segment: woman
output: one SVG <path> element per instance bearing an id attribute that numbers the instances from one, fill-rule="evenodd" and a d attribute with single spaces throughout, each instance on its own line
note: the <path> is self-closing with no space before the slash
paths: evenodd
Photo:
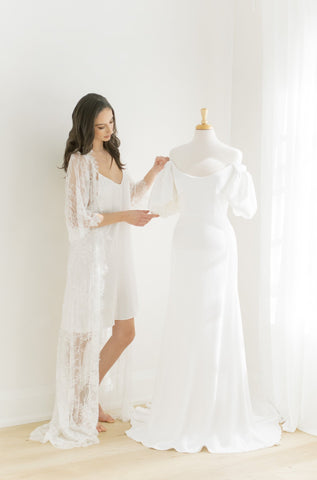
<path id="1" fill-rule="evenodd" d="M 115 395 L 120 394 L 121 418 L 127 417 L 129 404 L 127 391 L 129 377 L 127 369 L 128 358 L 124 358 L 116 371 L 112 367 L 134 338 L 134 317 L 137 310 L 137 297 L 129 225 L 144 226 L 153 218 L 158 216 L 146 210 L 130 209 L 147 191 L 168 160 L 168 157 L 156 157 L 154 165 L 140 182 L 134 183 L 121 161 L 114 109 L 103 96 L 91 93 L 80 99 L 72 113 L 73 125 L 66 144 L 63 167 L 66 172 L 65 207 L 66 222 L 69 236 L 69 252 L 66 284 L 57 352 L 56 375 L 56 395 L 53 415 L 50 422 L 35 429 L 29 438 L 44 443 L 49 441 L 57 448 L 71 448 L 99 443 L 98 433 L 107 429 L 99 422 L 114 422 L 113 418 L 103 410 L 99 402 L 99 385 L 109 371 L 107 389 L 109 403 L 116 404 Z"/>

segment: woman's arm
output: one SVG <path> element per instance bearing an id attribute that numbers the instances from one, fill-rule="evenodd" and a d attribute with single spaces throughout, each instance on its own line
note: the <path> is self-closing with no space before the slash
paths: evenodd
<path id="1" fill-rule="evenodd" d="M 143 179 L 145 183 L 146 183 L 148 188 L 150 188 L 154 181 L 158 173 L 164 168 L 165 164 L 169 161 L 169 157 L 157 156 L 155 159 L 155 161 L 153 166 L 148 172 Z"/>
<path id="2" fill-rule="evenodd" d="M 131 185 L 131 196 L 133 203 L 138 202 L 149 189 L 152 185 L 158 173 L 164 168 L 165 164 L 169 161 L 169 157 L 157 156 L 155 159 L 154 165 L 152 167 L 147 173 L 142 180 L 138 182 Z"/>
<path id="3" fill-rule="evenodd" d="M 126 222 L 132 225 L 139 226 L 144 226 L 153 218 L 160 216 L 156 214 L 150 214 L 148 210 L 126 210 L 128 211 L 123 211 L 107 213 L 99 213 L 97 214 L 101 220 L 99 224 L 91 227 L 92 228 L 97 228 L 119 222 Z M 162 170 L 169 159 L 169 157 L 158 156 L 155 160 L 153 167 L 149 170 L 143 179 L 135 185 L 133 195 L 137 197 L 141 196 L 145 188 L 147 191 L 152 185 L 158 173 Z"/>
<path id="4" fill-rule="evenodd" d="M 151 219 L 160 216 L 156 214 L 150 214 L 148 210 L 128 210 L 126 211 L 122 211 L 107 213 L 98 213 L 99 217 L 101 221 L 98 225 L 90 227 L 93 228 L 97 228 L 115 223 L 122 222 L 126 222 L 132 225 L 139 226 L 145 226 Z"/>

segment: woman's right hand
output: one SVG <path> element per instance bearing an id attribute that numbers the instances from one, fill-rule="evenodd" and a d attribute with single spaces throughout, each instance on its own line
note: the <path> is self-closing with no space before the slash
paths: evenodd
<path id="1" fill-rule="evenodd" d="M 159 217 L 159 215 L 157 214 L 151 214 L 149 210 L 129 210 L 125 212 L 124 222 L 125 221 L 130 224 L 136 226 L 145 226 L 152 218 Z"/>

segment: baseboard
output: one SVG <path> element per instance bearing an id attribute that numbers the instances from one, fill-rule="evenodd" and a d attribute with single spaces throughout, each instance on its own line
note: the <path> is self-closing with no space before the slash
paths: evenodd
<path id="1" fill-rule="evenodd" d="M 31 423 L 42 422 L 51 418 L 54 403 L 55 393 L 55 386 L 40 386 L 42 387 L 14 389 L 0 392 L 0 428 L 14 426 Z M 145 371 L 134 372 L 132 380 L 133 384 L 132 400 L 133 404 L 143 404 L 148 402 L 151 396 L 153 386 L 154 370 L 143 370 Z"/>
<path id="2" fill-rule="evenodd" d="M 0 428 L 42 421 L 49 419 L 51 415 L 55 392 L 53 386 L 42 386 L 35 388 L 29 388 L 13 389 L 1 392 L 0 397 Z"/>

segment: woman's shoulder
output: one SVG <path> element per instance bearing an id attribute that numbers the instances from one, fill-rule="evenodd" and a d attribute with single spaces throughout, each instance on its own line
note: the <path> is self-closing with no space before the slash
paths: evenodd
<path id="1" fill-rule="evenodd" d="M 69 159 L 71 161 L 76 163 L 77 162 L 83 159 L 85 157 L 78 151 L 73 151 L 75 152 L 71 152 Z"/>
<path id="2" fill-rule="evenodd" d="M 71 153 L 69 161 L 73 163 L 74 165 L 83 166 L 87 166 L 92 163 L 92 158 L 89 151 L 87 154 L 84 154 L 79 151 L 75 151 Z"/>
<path id="3" fill-rule="evenodd" d="M 78 150 L 76 151 L 71 152 L 71 156 L 70 157 L 72 158 L 79 159 L 83 160 L 89 157 L 90 156 L 90 152 L 89 152 L 85 154 L 82 153 Z"/>

